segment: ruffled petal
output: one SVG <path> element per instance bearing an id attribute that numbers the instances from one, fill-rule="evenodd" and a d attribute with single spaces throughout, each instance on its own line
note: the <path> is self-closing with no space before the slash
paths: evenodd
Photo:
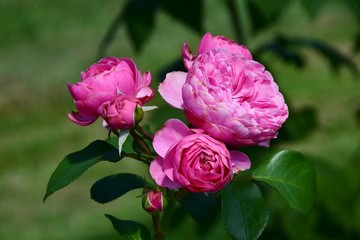
<path id="1" fill-rule="evenodd" d="M 213 36 L 208 31 L 203 37 L 200 42 L 198 49 L 198 55 L 200 55 L 208 52 L 212 50 L 213 49 L 222 49 L 220 48 L 226 49 L 231 52 L 235 54 L 240 54 L 241 57 L 247 60 L 252 60 L 252 56 L 249 50 L 243 45 L 239 45 L 234 41 L 230 40 L 223 36 Z"/>
<path id="2" fill-rule="evenodd" d="M 185 68 L 188 70 L 190 69 L 196 56 L 193 55 L 188 44 L 189 43 L 184 43 L 182 50 L 182 55 Z"/>

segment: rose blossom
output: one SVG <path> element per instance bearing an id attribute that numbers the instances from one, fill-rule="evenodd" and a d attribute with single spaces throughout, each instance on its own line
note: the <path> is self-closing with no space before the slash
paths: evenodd
<path id="1" fill-rule="evenodd" d="M 189 129 L 182 121 L 175 119 L 170 119 L 164 125 L 155 135 L 153 142 L 154 150 L 160 155 L 153 160 L 150 166 L 150 174 L 159 186 L 166 187 L 170 189 L 176 189 L 184 187 L 188 190 L 194 192 L 216 192 L 225 186 L 232 178 L 234 173 L 246 170 L 250 168 L 250 160 L 245 154 L 238 151 L 231 150 L 229 151 L 223 143 L 205 134 L 203 130 L 199 129 Z"/>
<path id="2" fill-rule="evenodd" d="M 268 146 L 271 139 L 276 138 L 279 129 L 288 116 L 288 109 L 283 97 L 269 72 L 265 70 L 263 65 L 251 59 L 250 53 L 240 46 L 222 37 L 212 37 L 207 33 L 202 40 L 199 49 L 199 55 L 190 59 L 184 57 L 185 66 L 190 61 L 188 73 L 182 72 L 172 72 L 167 74 L 165 81 L 159 85 L 159 93 L 171 106 L 183 109 L 186 117 L 193 126 L 204 130 L 216 139 L 232 146 L 238 146 L 257 145 Z"/>
<path id="3" fill-rule="evenodd" d="M 92 123 L 103 113 L 102 105 L 106 102 L 111 101 L 118 95 L 123 95 L 133 97 L 139 100 L 142 105 L 152 98 L 154 91 L 150 88 L 151 78 L 151 74 L 148 72 L 142 75 L 132 60 L 128 58 L 123 58 L 119 59 L 115 57 L 106 57 L 88 68 L 86 72 L 82 72 L 81 75 L 82 81 L 75 84 L 74 85 L 68 84 L 68 88 L 74 100 L 78 112 L 72 112 L 67 115 L 76 124 L 84 126 Z"/>

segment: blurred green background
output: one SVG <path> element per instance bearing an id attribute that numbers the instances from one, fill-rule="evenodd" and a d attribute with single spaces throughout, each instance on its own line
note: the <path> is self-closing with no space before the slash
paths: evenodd
<path id="1" fill-rule="evenodd" d="M 103 214 L 108 213 L 120 218 L 138 220 L 148 224 L 151 220 L 141 209 L 140 192 L 133 191 L 124 197 L 106 205 L 97 204 L 90 199 L 89 189 L 94 182 L 104 176 L 119 172 L 145 172 L 145 167 L 139 163 L 125 160 L 118 164 L 104 163 L 98 164 L 69 186 L 53 195 L 43 205 L 42 200 L 50 174 L 66 154 L 81 149 L 95 139 L 105 139 L 107 135 L 99 121 L 88 127 L 80 127 L 70 122 L 66 115 L 74 106 L 65 84 L 80 81 L 80 72 L 98 60 L 98 49 L 115 18 L 124 8 L 128 1 L 103 0 L 85 1 L 55 0 L 51 1 L 39 0 L 26 1 L 12 0 L 0 0 L 0 231 L 0 239 L 116 239 L 117 235 Z M 299 150 L 313 160 L 318 176 L 318 192 L 315 206 L 309 214 L 303 215 L 289 208 L 286 202 L 275 192 L 266 194 L 271 216 L 270 222 L 261 239 L 353 239 L 360 238 L 360 78 L 350 67 L 333 65 L 312 49 L 296 49 L 304 58 L 305 67 L 299 68 L 300 64 L 289 64 L 272 53 L 261 54 L 261 60 L 272 73 L 281 90 L 292 107 L 289 120 L 288 140 L 277 143 L 277 147 Z M 276 20 L 262 30 L 247 37 L 246 44 L 252 50 L 279 36 L 291 36 L 317 39 L 330 45 L 346 56 L 359 67 L 360 56 L 354 49 L 354 41 L 360 32 L 359 18 L 354 14 L 355 9 L 341 1 L 313 1 L 319 4 L 311 14 L 297 0 L 286 4 Z M 161 80 L 162 73 L 169 63 L 176 63 L 180 56 L 182 44 L 186 41 L 195 50 L 203 33 L 198 33 L 165 11 L 157 11 L 151 32 L 140 51 L 135 51 L 133 43 L 124 25 L 120 25 L 104 52 L 108 55 L 133 58 L 141 72 L 152 71 L 154 89 Z M 203 30 L 232 39 L 237 37 L 233 27 L 230 13 L 223 1 L 210 0 L 203 1 L 202 18 Z M 187 239 L 224 239 L 222 230 L 205 235 L 190 218 L 177 227 L 168 238 L 173 239 L 181 233 L 179 240 L 188 233 Z M 146 119 L 154 129 L 162 124 L 167 117 L 182 114 L 163 105 L 164 115 L 148 114 Z M 160 99 L 157 95 L 155 102 L 160 103 Z M 300 127 L 294 130 L 291 125 Z M 237 1 L 238 7 L 243 1 Z M 301 138 L 295 138 L 305 132 Z"/>

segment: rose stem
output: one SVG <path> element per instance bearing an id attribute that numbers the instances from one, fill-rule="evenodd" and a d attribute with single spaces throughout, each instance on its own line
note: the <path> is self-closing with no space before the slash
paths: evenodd
<path id="1" fill-rule="evenodd" d="M 169 198 L 168 205 L 166 208 L 162 218 L 161 224 L 162 230 L 166 233 L 167 230 L 169 226 L 173 213 L 177 201 L 178 201 L 187 194 L 190 193 L 185 189 L 183 188 L 178 192 L 174 194 L 172 191 L 168 191 Z"/>
<path id="2" fill-rule="evenodd" d="M 152 162 L 148 160 L 145 160 L 141 158 L 136 154 L 126 153 L 125 156 L 131 158 L 135 160 L 137 160 L 144 163 L 148 165 Z"/>
<path id="3" fill-rule="evenodd" d="M 134 138 L 137 141 L 144 152 L 146 154 L 150 156 L 154 155 L 152 153 L 149 149 L 145 143 L 137 133 L 136 133 L 132 128 L 130 132 L 131 134 Z"/>
<path id="4" fill-rule="evenodd" d="M 140 125 L 136 125 L 135 129 L 140 132 L 140 133 L 146 137 L 150 140 L 152 141 L 154 136 L 152 135 L 154 134 L 152 134 L 147 131 L 142 127 Z"/>
<path id="5" fill-rule="evenodd" d="M 152 214 L 151 215 L 153 224 L 154 232 L 155 232 L 154 237 L 153 239 L 156 240 L 161 240 L 165 238 L 165 234 L 161 231 L 159 221 L 159 215 L 158 213 L 154 213 Z"/>

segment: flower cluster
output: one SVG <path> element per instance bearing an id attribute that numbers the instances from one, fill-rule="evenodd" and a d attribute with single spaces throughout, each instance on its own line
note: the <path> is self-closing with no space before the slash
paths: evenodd
<path id="1" fill-rule="evenodd" d="M 82 126 L 87 126 L 102 118 L 103 126 L 108 132 L 108 138 L 104 140 L 97 140 L 80 150 L 69 154 L 63 159 L 50 177 L 44 199 L 71 183 L 96 163 L 103 161 L 115 163 L 121 160 L 136 160 L 144 164 L 151 177 L 146 177 L 131 173 L 122 172 L 103 177 L 91 186 L 91 199 L 102 204 L 110 202 L 135 189 L 142 189 L 142 208 L 151 216 L 153 231 L 149 231 L 148 227 L 136 221 L 119 219 L 109 214 L 105 215 L 111 222 L 116 231 L 125 239 L 155 239 L 165 239 L 172 220 L 181 221 L 172 217 L 178 205 L 197 221 L 208 224 L 216 220 L 220 207 L 222 221 L 227 233 L 234 239 L 257 239 L 263 231 L 267 223 L 269 212 L 257 183 L 265 183 L 277 190 L 288 202 L 291 207 L 305 213 L 311 209 L 316 191 L 316 176 L 315 171 L 309 160 L 299 152 L 288 150 L 275 151 L 271 156 L 261 153 L 258 162 L 252 166 L 249 156 L 244 153 L 247 146 L 255 146 L 254 150 L 263 147 L 269 147 L 270 141 L 276 137 L 280 128 L 288 116 L 288 109 L 277 85 L 270 74 L 261 63 L 255 61 L 247 48 L 222 36 L 216 36 L 206 33 L 201 40 L 196 53 L 192 53 L 187 43 L 183 44 L 182 55 L 186 72 L 175 71 L 168 73 L 158 87 L 159 94 L 169 105 L 182 110 L 185 122 L 171 117 L 154 133 L 142 123 L 144 114 L 158 107 L 145 105 L 154 97 L 154 91 L 151 87 L 151 77 L 150 72 L 141 73 L 132 60 L 128 58 L 107 57 L 92 65 L 86 71 L 81 73 L 81 82 L 67 85 L 77 110 L 67 114 L 71 121 Z"/>
<path id="2" fill-rule="evenodd" d="M 161 129 L 157 131 L 152 141 L 153 147 L 158 156 L 150 162 L 150 174 L 158 186 L 172 190 L 184 188 L 191 192 L 217 192 L 233 179 L 234 174 L 250 169 L 250 159 L 236 148 L 250 145 L 269 146 L 270 140 L 277 137 L 278 131 L 288 116 L 288 109 L 283 97 L 272 77 L 262 64 L 254 60 L 248 49 L 222 36 L 213 36 L 209 32 L 203 36 L 198 47 L 197 54 L 193 54 L 186 42 L 182 49 L 183 60 L 187 72 L 170 72 L 159 86 L 159 93 L 166 102 L 176 108 L 182 109 L 191 127 L 177 119 L 169 119 Z M 86 72 L 81 74 L 82 81 L 73 85 L 67 84 L 78 112 L 70 112 L 69 117 L 75 124 L 88 125 L 94 122 L 100 115 L 103 119 L 105 126 L 113 130 L 134 128 L 141 120 L 143 112 L 142 106 L 153 97 L 154 91 L 150 88 L 151 76 L 149 72 L 142 75 L 132 60 L 124 58 L 107 57 L 89 67 Z"/>

